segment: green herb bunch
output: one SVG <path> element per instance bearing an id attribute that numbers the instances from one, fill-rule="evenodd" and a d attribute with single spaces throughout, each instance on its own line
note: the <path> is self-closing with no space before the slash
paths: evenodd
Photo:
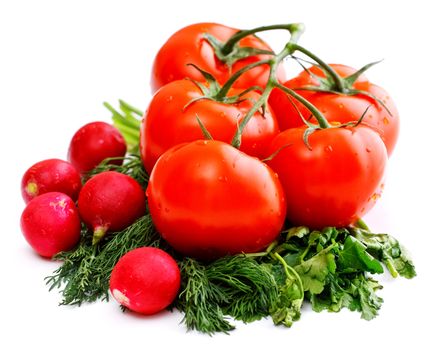
<path id="1" fill-rule="evenodd" d="M 181 290 L 172 306 L 184 314 L 183 321 L 187 328 L 210 334 L 218 332 L 228 332 L 234 329 L 233 319 L 249 322 L 269 317 L 273 320 L 274 324 L 289 327 L 300 318 L 303 303 L 309 302 L 313 310 L 319 312 L 323 310 L 337 312 L 344 308 L 360 312 L 363 319 L 370 320 L 376 316 L 384 300 L 376 294 L 382 286 L 374 279 L 374 275 L 383 273 L 386 269 L 394 277 L 412 278 L 416 275 L 413 263 L 397 240 L 390 235 L 373 233 L 360 221 L 357 227 L 340 228 L 328 227 L 320 231 L 311 230 L 306 227 L 291 227 L 282 232 L 278 240 L 272 243 L 264 252 L 227 256 L 211 262 L 204 262 L 179 255 L 156 232 L 149 213 L 122 231 L 109 234 L 97 246 L 91 243 L 92 233 L 83 225 L 80 243 L 73 251 L 59 253 L 55 258 L 63 263 L 46 281 L 50 289 L 59 288 L 63 297 L 61 304 L 70 305 L 109 299 L 109 282 L 111 271 L 121 256 L 135 248 L 145 246 L 159 247 L 167 251 L 176 259 L 181 271 Z M 146 186 L 148 178 L 137 155 L 130 155 L 125 158 L 122 166 L 111 165 L 108 159 L 93 171 L 90 176 L 103 171 L 116 170 L 130 175 Z"/>

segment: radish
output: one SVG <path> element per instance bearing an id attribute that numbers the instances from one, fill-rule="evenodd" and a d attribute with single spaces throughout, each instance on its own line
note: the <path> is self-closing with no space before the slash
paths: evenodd
<path id="1" fill-rule="evenodd" d="M 114 298 L 122 305 L 136 312 L 148 315 L 154 314 L 164 309 L 173 302 L 180 288 L 180 271 L 176 262 L 169 254 L 160 249 L 151 247 L 143 247 L 132 250 L 119 259 L 112 271 L 110 279 L 110 290 Z"/>
<path id="2" fill-rule="evenodd" d="M 97 166 L 102 161 L 106 158 L 115 157 L 122 157 L 125 155 L 127 147 L 124 139 L 120 132 L 113 126 L 104 122 L 92 122 L 80 128 L 73 136 L 69 146 L 68 155 L 68 160 L 82 173 L 88 172 Z M 113 163 L 120 165 L 123 161 L 114 161 Z"/>
<path id="3" fill-rule="evenodd" d="M 143 189 L 137 181 L 128 175 L 113 171 L 108 171 L 93 176 L 81 189 L 78 200 L 78 208 L 83 221 L 94 230 L 93 243 L 95 244 L 105 235 L 107 231 L 119 231 L 125 228 L 131 224 L 145 213 L 145 194 Z"/>
<path id="4" fill-rule="evenodd" d="M 36 197 L 30 201 L 24 210 L 21 216 L 21 229 L 25 238 L 32 248 L 41 256 L 50 258 L 61 251 L 67 251 L 71 249 L 78 243 L 80 236 L 81 225 L 77 208 L 72 199 L 64 193 L 56 192 L 49 192 Z"/>
<path id="5" fill-rule="evenodd" d="M 77 200 L 78 194 L 81 188 L 81 179 L 79 173 L 72 164 L 66 161 L 58 159 L 48 159 L 36 163 L 29 168 L 23 175 L 21 183 L 21 190 L 23 199 L 27 203 L 35 197 L 44 193 L 51 192 L 59 192 L 64 193 L 71 197 L 73 200 Z"/>

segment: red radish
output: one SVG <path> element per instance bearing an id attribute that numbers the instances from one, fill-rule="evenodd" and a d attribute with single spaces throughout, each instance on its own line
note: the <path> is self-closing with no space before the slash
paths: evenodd
<path id="1" fill-rule="evenodd" d="M 80 236 L 81 225 L 77 208 L 72 199 L 64 193 L 56 192 L 50 192 L 41 195 L 30 201 L 24 210 L 21 217 L 21 229 L 24 236 L 30 245 L 39 255 L 49 258 L 62 251 L 67 251 L 71 249 L 78 243 Z"/>
<path id="2" fill-rule="evenodd" d="M 120 231 L 128 226 L 145 213 L 145 194 L 143 189 L 137 181 L 130 176 L 113 171 L 96 174 L 81 189 L 78 200 L 78 207 L 83 221 L 94 230 L 93 243 L 97 243 L 108 231 Z"/>
<path id="3" fill-rule="evenodd" d="M 94 168 L 102 161 L 106 158 L 115 157 L 123 157 L 126 152 L 126 144 L 124 139 L 120 132 L 113 126 L 104 122 L 92 122 L 80 128 L 74 135 L 71 140 L 68 152 L 68 160 L 82 173 L 92 170 Z M 121 161 L 113 163 L 121 164 Z"/>
<path id="4" fill-rule="evenodd" d="M 59 192 L 64 193 L 71 197 L 73 200 L 77 200 L 78 195 L 81 188 L 81 179 L 79 173 L 72 164 L 66 161 L 58 159 L 48 159 L 36 163 L 29 168 L 24 174 L 21 183 L 21 190 L 23 199 L 27 203 L 35 197 L 44 193 L 51 192 Z"/>
<path id="5" fill-rule="evenodd" d="M 114 298 L 122 305 L 136 312 L 148 315 L 154 314 L 164 309 L 173 302 L 180 288 L 180 271 L 176 262 L 172 257 L 161 249 L 150 247 L 143 247 L 132 250 L 119 259 L 112 272 L 110 279 L 110 290 Z"/>

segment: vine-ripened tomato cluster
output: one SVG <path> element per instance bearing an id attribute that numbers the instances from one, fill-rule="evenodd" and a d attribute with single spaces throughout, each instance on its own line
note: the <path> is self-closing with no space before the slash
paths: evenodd
<path id="1" fill-rule="evenodd" d="M 148 214 L 157 236 L 147 243 L 153 246 L 119 250 L 116 265 L 107 267 L 111 293 L 116 300 L 125 307 L 144 314 L 156 313 L 190 293 L 189 282 L 198 270 L 192 259 L 204 265 L 219 261 L 229 256 L 243 256 L 249 259 L 270 255 L 284 266 L 286 287 L 295 288 L 296 296 L 282 299 L 260 309 L 287 325 L 297 318 L 300 303 L 289 305 L 290 299 L 304 300 L 304 291 L 318 292 L 302 282 L 301 268 L 279 254 L 284 248 L 275 249 L 283 232 L 293 227 L 307 227 L 311 230 L 321 230 L 327 227 L 344 228 L 362 225 L 361 219 L 374 205 L 382 192 L 386 165 L 397 140 L 399 128 L 399 116 L 393 101 L 384 89 L 370 82 L 364 75 L 370 64 L 359 70 L 339 64 L 327 64 L 310 51 L 297 43 L 304 29 L 302 24 L 275 25 L 246 30 L 238 30 L 215 23 L 197 23 L 184 28 L 172 35 L 156 54 L 152 69 L 151 84 L 153 95 L 144 113 L 121 101 L 121 113 L 106 104 L 113 114 L 114 126 L 103 122 L 92 122 L 79 129 L 70 141 L 68 160 L 48 159 L 35 164 L 27 170 L 22 179 L 22 195 L 28 204 L 21 217 L 22 232 L 32 248 L 43 257 L 64 259 L 64 264 L 78 262 L 78 269 L 58 273 L 59 280 L 69 278 L 74 273 L 85 273 L 84 254 L 98 255 L 114 239 Z M 255 34 L 270 30 L 286 30 L 291 38 L 277 54 Z M 288 80 L 283 60 L 291 56 L 304 67 L 299 76 Z M 206 330 L 194 314 L 189 323 L 199 330 Z M 127 153 L 137 153 L 138 162 L 124 161 Z M 313 66 L 305 68 L 298 55 L 314 62 Z M 327 256 L 337 249 L 332 245 L 321 251 Z M 72 295 L 70 303 L 82 303 L 79 298 Z M 221 322 L 215 330 L 229 329 Z M 75 291 L 72 283 L 66 293 Z M 356 242 L 348 240 L 347 249 Z"/>

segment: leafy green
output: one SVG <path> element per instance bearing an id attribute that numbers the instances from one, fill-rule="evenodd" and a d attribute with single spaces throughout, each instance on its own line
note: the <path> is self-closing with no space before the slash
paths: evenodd
<path id="1" fill-rule="evenodd" d="M 287 327 L 291 327 L 293 323 L 299 319 L 301 315 L 301 309 L 304 298 L 304 292 L 301 279 L 294 269 L 287 264 L 284 259 L 275 253 L 274 256 L 280 261 L 281 265 L 277 264 L 266 265 L 270 266 L 271 272 L 275 277 L 279 290 L 278 298 L 277 301 L 270 310 L 270 314 L 275 325 L 283 324 Z"/>
<path id="2" fill-rule="evenodd" d="M 178 309 L 184 313 L 184 317 L 183 321 L 188 329 L 196 329 L 202 332 L 210 334 L 217 332 L 227 332 L 233 330 L 235 327 L 227 321 L 222 311 L 220 305 L 224 300 L 223 292 L 219 289 L 217 285 L 212 284 L 209 280 L 205 266 L 190 258 L 186 258 L 180 263 L 182 290 L 175 305 Z"/>
<path id="3" fill-rule="evenodd" d="M 361 312 L 362 318 L 369 320 L 375 317 L 383 302 L 382 298 L 375 294 L 377 290 L 381 288 L 377 281 L 368 277 L 362 273 L 346 275 L 339 276 L 331 275 L 327 276 L 327 283 L 322 293 L 309 295 L 309 299 L 312 305 L 312 310 L 319 312 L 323 310 L 334 312 L 338 312 L 343 308 L 347 308 L 352 311 L 356 311 Z"/>
<path id="4" fill-rule="evenodd" d="M 316 255 L 294 267 L 296 271 L 300 276 L 302 281 L 304 290 L 316 294 L 322 293 L 324 287 L 326 278 L 329 273 L 334 273 L 336 269 L 335 256 L 331 251 L 334 246 L 333 244 L 317 253 Z"/>
<path id="5" fill-rule="evenodd" d="M 415 268 L 410 256 L 404 247 L 393 237 L 387 234 L 377 234 L 358 228 L 352 228 L 351 232 L 356 239 L 366 246 L 367 252 L 373 256 L 376 259 L 384 263 L 393 277 L 401 276 L 409 279 L 416 276 Z"/>
<path id="6" fill-rule="evenodd" d="M 53 258 L 63 263 L 46 281 L 50 289 L 59 288 L 63 298 L 61 305 L 79 305 L 83 303 L 109 299 L 109 281 L 111 272 L 117 261 L 130 250 L 143 246 L 158 246 L 172 255 L 179 265 L 181 273 L 181 290 L 172 306 L 184 313 L 183 322 L 188 329 L 210 334 L 221 332 L 228 333 L 235 328 L 233 319 L 248 322 L 270 317 L 274 324 L 290 327 L 300 318 L 303 303 L 309 302 L 313 310 L 319 312 L 323 311 L 338 312 L 344 308 L 361 313 L 363 319 L 370 320 L 378 314 L 383 301 L 376 293 L 382 287 L 371 275 L 383 272 L 385 266 L 392 276 L 410 278 L 416 275 L 414 266 L 408 254 L 396 239 L 386 234 L 375 234 L 362 224 L 357 227 L 340 228 L 328 227 L 321 230 L 312 230 L 304 226 L 287 228 L 264 252 L 227 256 L 211 262 L 197 260 L 182 256 L 167 244 L 156 231 L 149 213 L 122 231 L 110 234 L 96 245 L 91 244 L 92 233 L 83 225 L 79 245 L 72 251 L 60 253 Z M 131 154 L 122 159 L 122 165 L 116 165 L 106 158 L 89 176 L 105 171 L 115 170 L 135 177 L 145 188 L 148 177 L 142 166 L 139 156 Z"/>
<path id="7" fill-rule="evenodd" d="M 137 108 L 132 106 L 124 101 L 119 99 L 119 105 L 120 111 L 118 111 L 112 107 L 108 102 L 104 102 L 104 106 L 112 113 L 112 120 L 114 125 L 120 132 L 123 136 L 126 142 L 128 151 L 131 153 L 138 153 L 138 149 L 140 136 L 140 126 L 143 115 L 143 112 Z"/>
<path id="8" fill-rule="evenodd" d="M 366 246 L 362 243 L 352 236 L 348 236 L 345 241 L 343 249 L 339 252 L 338 257 L 338 263 L 344 273 L 345 272 L 368 271 L 372 273 L 383 273 L 384 269 L 380 262 L 371 255 L 366 251 Z"/>

